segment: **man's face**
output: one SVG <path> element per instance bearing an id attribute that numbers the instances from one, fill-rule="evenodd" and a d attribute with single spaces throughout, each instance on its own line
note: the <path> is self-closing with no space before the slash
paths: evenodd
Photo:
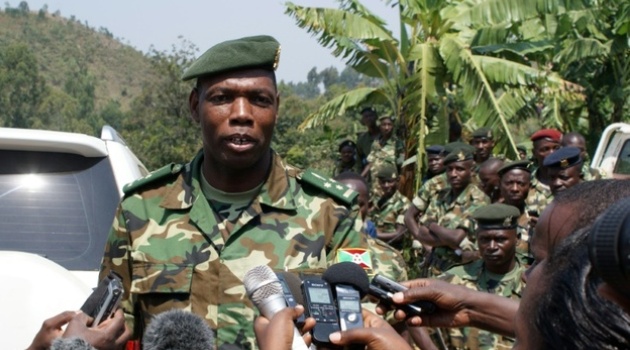
<path id="1" fill-rule="evenodd" d="M 370 111 L 367 111 L 361 114 L 361 124 L 367 127 L 369 127 L 375 124 L 377 119 L 377 118 L 376 114 Z"/>
<path id="2" fill-rule="evenodd" d="M 509 267 L 514 261 L 516 249 L 517 241 L 516 229 L 507 229 L 503 230 L 497 229 L 492 229 L 490 230 L 479 230 L 477 234 L 477 241 L 481 257 L 491 273 L 492 272 Z"/>
<path id="3" fill-rule="evenodd" d="M 555 195 L 557 193 L 565 190 L 577 184 L 581 181 L 581 168 L 578 164 L 569 168 L 564 169 L 554 168 L 549 168 L 548 173 L 551 180 L 550 185 L 551 192 Z"/>
<path id="4" fill-rule="evenodd" d="M 480 182 L 481 189 L 489 196 L 492 197 L 493 193 L 499 186 L 500 178 L 498 174 L 497 175 L 497 170 L 495 166 L 487 166 L 481 168 L 478 173 Z"/>
<path id="5" fill-rule="evenodd" d="M 452 188 L 456 190 L 463 190 L 469 184 L 471 180 L 472 168 L 472 160 L 466 160 L 464 161 L 460 161 L 452 162 L 446 165 L 446 169 L 448 181 Z"/>
<path id="6" fill-rule="evenodd" d="M 483 137 L 477 137 L 472 139 L 470 143 L 476 149 L 475 156 L 478 162 L 483 161 L 489 158 L 492 153 L 494 146 L 494 141 L 490 139 Z"/>
<path id="7" fill-rule="evenodd" d="M 441 155 L 433 154 L 429 154 L 427 158 L 429 171 L 433 174 L 438 174 L 444 171 L 444 166 L 443 161 L 444 157 Z"/>
<path id="8" fill-rule="evenodd" d="M 380 186 L 383 192 L 383 197 L 390 197 L 396 192 L 398 183 L 398 179 L 384 178 L 379 177 L 378 180 Z"/>
<path id="9" fill-rule="evenodd" d="M 381 135 L 385 137 L 387 137 L 391 136 L 393 129 L 393 121 L 389 118 L 383 118 L 385 119 L 381 119 L 379 126 Z"/>
<path id="10" fill-rule="evenodd" d="M 530 173 L 521 169 L 513 169 L 504 173 L 502 177 L 501 176 L 500 187 L 501 195 L 505 201 L 506 204 L 513 205 L 520 208 L 524 203 L 526 198 L 527 198 L 531 183 Z"/>
<path id="11" fill-rule="evenodd" d="M 189 103 L 193 119 L 200 124 L 206 161 L 214 162 L 218 166 L 233 170 L 242 170 L 259 166 L 263 160 L 264 155 L 268 154 L 277 116 L 279 101 L 277 90 L 274 84 L 273 73 L 262 69 L 253 69 L 244 71 L 230 72 L 206 78 L 198 84 L 199 88 L 190 93 Z"/>
<path id="12" fill-rule="evenodd" d="M 343 146 L 340 153 L 340 158 L 343 164 L 344 163 L 349 163 L 353 161 L 354 159 L 355 153 L 355 149 L 351 146 Z"/>
<path id="13" fill-rule="evenodd" d="M 549 139 L 540 139 L 533 142 L 533 155 L 537 161 L 538 165 L 542 165 L 545 158 L 546 157 L 555 151 L 561 146 L 556 142 Z"/>
<path id="14" fill-rule="evenodd" d="M 575 147 L 579 149 L 580 149 L 580 155 L 582 159 L 587 159 L 588 153 L 587 155 L 585 141 L 582 139 L 578 137 L 563 137 L 562 142 L 562 147 Z"/>

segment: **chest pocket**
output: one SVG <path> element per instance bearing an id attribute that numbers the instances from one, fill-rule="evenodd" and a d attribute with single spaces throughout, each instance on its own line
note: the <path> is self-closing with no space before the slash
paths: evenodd
<path id="1" fill-rule="evenodd" d="M 189 308 L 191 288 L 194 265 L 163 264 L 159 264 L 143 262 L 134 263 L 130 292 L 137 299 L 140 316 L 144 319 L 144 323 L 148 324 L 152 316 L 173 308 Z"/>

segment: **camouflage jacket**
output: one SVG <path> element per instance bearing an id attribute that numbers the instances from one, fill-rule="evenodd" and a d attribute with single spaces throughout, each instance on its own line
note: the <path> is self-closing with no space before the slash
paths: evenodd
<path id="1" fill-rule="evenodd" d="M 396 224 L 404 225 L 404 214 L 410 204 L 409 199 L 403 195 L 397 190 L 390 198 L 379 206 L 381 198 L 380 196 L 375 196 L 372 200 L 372 206 L 369 215 L 379 230 L 386 232 L 392 232 L 396 231 Z"/>
<path id="2" fill-rule="evenodd" d="M 549 203 L 553 200 L 553 196 L 549 187 L 541 182 L 537 179 L 536 175 L 538 168 L 532 172 L 531 179 L 531 186 L 527 197 L 525 201 L 525 211 L 529 213 L 533 212 L 537 213 L 537 216 L 540 216 L 542 212 Z"/>
<path id="3" fill-rule="evenodd" d="M 358 135 L 356 144 L 357 146 L 357 156 L 358 160 L 361 164 L 362 168 L 367 162 L 367 158 L 371 151 L 374 140 L 378 139 L 379 134 L 374 137 L 367 131 Z"/>
<path id="4" fill-rule="evenodd" d="M 217 349 L 256 349 L 253 324 L 257 311 L 247 296 L 242 281 L 245 273 L 253 267 L 266 264 L 274 269 L 304 271 L 326 268 L 333 261 L 338 249 L 346 247 L 367 249 L 365 237 L 360 231 L 363 222 L 359 219 L 355 192 L 336 182 L 308 171 L 302 172 L 284 164 L 280 157 L 274 153 L 270 172 L 259 193 L 234 224 L 223 222 L 211 208 L 200 188 L 199 172 L 204 157 L 201 151 L 190 164 L 167 166 L 127 187 L 125 196 L 118 208 L 105 250 L 100 277 L 113 270 L 122 276 L 125 292 L 122 304 L 128 325 L 134 332 L 134 339 L 140 338 L 145 328 L 155 315 L 173 308 L 187 309 L 204 318 L 215 333 Z"/>
<path id="5" fill-rule="evenodd" d="M 391 136 L 384 144 L 381 144 L 380 139 L 375 139 L 372 144 L 371 151 L 367 157 L 367 161 L 372 164 L 371 171 L 371 176 L 373 182 L 376 178 L 376 174 L 383 164 L 392 164 L 400 167 L 404 158 L 404 146 L 401 140 L 395 136 Z"/>
<path id="6" fill-rule="evenodd" d="M 518 257 L 519 261 L 525 265 L 529 263 L 528 259 L 531 258 L 530 246 L 530 242 L 534 226 L 533 228 L 531 221 L 531 218 L 526 210 L 521 215 L 518 219 L 517 224 L 517 233 L 519 236 L 519 240 L 516 249 L 517 259 Z"/>
<path id="7" fill-rule="evenodd" d="M 436 196 L 438 192 L 442 190 L 448 186 L 447 177 L 445 171 L 444 173 L 437 175 L 430 179 L 422 185 L 417 194 L 412 201 L 413 204 L 419 211 L 424 213 L 428 207 L 432 199 Z"/>
<path id="8" fill-rule="evenodd" d="M 581 170 L 583 176 L 583 180 L 585 181 L 598 180 L 606 178 L 606 175 L 604 171 L 600 169 L 596 168 L 591 168 L 588 163 L 584 162 L 584 163 Z"/>
<path id="9" fill-rule="evenodd" d="M 520 299 L 522 291 L 525 285 L 521 277 L 527 268 L 517 263 L 513 270 L 504 275 L 499 275 L 491 273 L 484 269 L 484 264 L 482 260 L 477 261 L 453 268 L 445 272 L 440 278 L 453 284 L 462 285 L 471 289 L 490 293 L 514 299 Z M 448 339 L 445 339 L 448 349 L 484 350 L 497 349 L 511 349 L 514 341 L 514 339 L 508 337 L 482 330 L 470 327 L 464 328 L 452 328 L 446 329 L 441 333 Z"/>
<path id="10" fill-rule="evenodd" d="M 484 205 L 490 204 L 490 200 L 488 196 L 475 185 L 470 183 L 455 199 L 450 186 L 438 192 L 436 196 L 430 203 L 425 213 L 420 220 L 421 224 L 426 225 L 432 221 L 443 227 L 450 229 L 462 229 L 468 234 L 460 244 L 460 249 L 472 251 L 477 250 L 476 241 L 476 225 L 474 220 L 471 216 L 476 209 Z M 434 277 L 451 267 L 461 263 L 461 257 L 451 247 L 434 247 L 431 259 L 431 273 Z"/>
<path id="11" fill-rule="evenodd" d="M 344 172 L 349 172 L 347 171 L 358 173 L 356 174 L 361 174 L 362 168 L 361 164 L 359 160 L 355 160 L 353 164 L 349 166 L 344 166 L 346 165 L 342 164 L 340 160 L 337 160 L 332 171 L 331 177 L 334 177 Z"/>

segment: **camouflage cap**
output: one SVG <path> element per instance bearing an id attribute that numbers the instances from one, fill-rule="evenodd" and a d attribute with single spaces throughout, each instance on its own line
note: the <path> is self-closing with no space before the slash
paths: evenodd
<path id="1" fill-rule="evenodd" d="M 581 152 L 579 148 L 575 147 L 562 147 L 557 150 L 545 158 L 543 162 L 543 166 L 551 168 L 557 168 L 564 169 L 572 167 L 576 165 L 582 164 L 582 160 L 580 154 Z"/>
<path id="2" fill-rule="evenodd" d="M 506 163 L 500 168 L 498 169 L 497 173 L 500 177 L 501 176 L 507 172 L 514 169 L 518 169 L 526 171 L 530 173 L 531 173 L 531 162 L 527 160 L 520 160 L 518 161 L 514 161 Z"/>
<path id="3" fill-rule="evenodd" d="M 471 138 L 482 138 L 493 139 L 493 134 L 491 129 L 486 127 L 482 127 L 472 132 L 471 136 L 473 137 Z"/>
<path id="4" fill-rule="evenodd" d="M 466 149 L 472 153 L 474 153 L 476 149 L 472 146 L 466 143 L 458 141 L 457 141 L 446 144 L 444 147 L 445 153 L 448 154 L 452 152 L 457 149 Z"/>
<path id="5" fill-rule="evenodd" d="M 490 205 L 482 206 L 473 212 L 472 217 L 476 220 L 479 229 L 483 230 L 498 229 L 512 229 L 516 228 L 518 219 L 521 215 L 519 209 L 513 206 L 501 203 L 495 203 Z"/>
<path id="6" fill-rule="evenodd" d="M 387 163 L 383 165 L 382 165 L 377 172 L 377 177 L 380 179 L 396 179 L 398 175 L 397 172 L 397 167 L 392 164 Z"/>
<path id="7" fill-rule="evenodd" d="M 198 58 L 184 73 L 181 77 L 184 81 L 205 76 L 218 74 L 223 72 L 241 69 L 260 68 L 270 70 L 275 70 L 279 64 L 280 44 L 276 39 L 270 36 L 264 35 L 225 41 L 214 46 L 209 49 Z"/>
<path id="8" fill-rule="evenodd" d="M 451 152 L 444 158 L 443 163 L 445 165 L 455 162 L 463 161 L 473 159 L 473 153 L 470 149 L 462 147 L 462 148 L 455 149 Z"/>
<path id="9" fill-rule="evenodd" d="M 384 119 L 391 119 L 393 122 L 395 119 L 395 117 L 391 115 L 381 115 L 383 116 L 379 116 L 378 119 L 380 121 Z"/>

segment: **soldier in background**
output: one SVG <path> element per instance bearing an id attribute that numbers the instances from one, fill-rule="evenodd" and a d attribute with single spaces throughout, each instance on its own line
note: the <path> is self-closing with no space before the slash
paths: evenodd
<path id="1" fill-rule="evenodd" d="M 371 195 L 379 194 L 380 189 L 376 180 L 378 171 L 387 164 L 394 165 L 399 171 L 404 159 L 404 143 L 394 134 L 394 118 L 391 116 L 381 116 L 379 119 L 380 136 L 372 144 L 371 151 L 367 158 L 367 163 L 361 175 L 366 178 L 371 185 Z"/>
<path id="2" fill-rule="evenodd" d="M 531 181 L 531 187 L 526 201 L 527 205 L 527 211 L 538 217 L 542 212 L 546 206 L 553 198 L 549 186 L 551 181 L 548 174 L 548 169 L 543 164 L 545 158 L 557 150 L 560 146 L 562 135 L 558 130 L 552 129 L 543 129 L 534 133 L 530 138 L 533 143 L 533 158 L 535 163 L 533 167 Z"/>
<path id="3" fill-rule="evenodd" d="M 370 201 L 370 218 L 376 224 L 377 237 L 391 245 L 402 252 L 407 230 L 404 224 L 404 214 L 411 202 L 403 195 L 398 190 L 399 177 L 395 165 L 387 164 L 382 167 L 377 174 L 378 182 L 381 189 L 381 194 L 373 197 Z M 407 247 L 411 245 L 411 241 L 408 239 Z"/>
<path id="4" fill-rule="evenodd" d="M 475 290 L 502 296 L 508 298 L 519 300 L 525 285 L 522 276 L 526 269 L 516 258 L 517 234 L 517 220 L 520 215 L 518 208 L 504 204 L 496 203 L 476 209 L 472 215 L 477 223 L 477 242 L 481 259 L 446 271 L 440 278 L 453 284 L 462 285 Z M 443 330 L 443 334 L 447 336 L 446 342 L 449 349 L 455 350 L 498 349 L 511 349 L 514 342 L 513 338 L 508 337 L 471 327 L 464 328 L 449 328 Z"/>
<path id="5" fill-rule="evenodd" d="M 472 212 L 479 207 L 490 203 L 489 197 L 484 194 L 472 181 L 474 162 L 472 153 L 467 148 L 461 148 L 452 151 L 444 160 L 449 186 L 437 193 L 420 219 L 420 225 L 416 232 L 410 232 L 426 247 L 431 247 L 431 251 L 429 267 L 429 276 L 436 276 L 452 267 L 477 258 L 475 242 L 475 224 L 471 217 Z"/>
<path id="6" fill-rule="evenodd" d="M 362 222 L 358 215 L 355 192 L 310 170 L 302 171 L 288 165 L 270 147 L 278 112 L 279 98 L 274 71 L 279 62 L 280 44 L 271 36 L 255 36 L 228 41 L 215 45 L 198 58 L 183 74 L 182 80 L 197 80 L 189 96 L 190 117 L 200 125 L 203 147 L 189 164 L 171 164 L 127 186 L 113 223 L 106 246 L 100 274 L 101 279 L 112 270 L 121 275 L 125 293 L 122 304 L 127 323 L 133 331 L 133 339 L 139 339 L 155 315 L 173 308 L 186 309 L 202 317 L 215 333 L 217 349 L 257 349 L 252 325 L 257 311 L 246 295 L 242 277 L 252 268 L 264 264 L 276 270 L 324 269 L 348 249 L 368 250 L 364 235 L 360 233 Z"/>
<path id="7" fill-rule="evenodd" d="M 493 154 L 493 150 L 495 143 L 493 138 L 493 134 L 491 129 L 486 127 L 482 127 L 472 132 L 470 143 L 475 149 L 474 159 L 477 167 L 490 158 Z"/>
<path id="8" fill-rule="evenodd" d="M 429 180 L 439 175 L 444 173 L 445 169 L 443 162 L 444 157 L 446 152 L 444 146 L 438 145 L 432 145 L 425 148 L 426 153 L 427 157 L 427 171 L 425 176 L 423 177 L 422 182 L 424 184 Z"/>
<path id="9" fill-rule="evenodd" d="M 501 200 L 501 193 L 499 188 L 500 178 L 498 171 L 503 165 L 504 161 L 501 159 L 492 157 L 480 164 L 478 172 L 479 183 L 479 187 L 490 199 L 492 203 L 497 202 Z"/>
<path id="10" fill-rule="evenodd" d="M 367 164 L 367 158 L 371 151 L 372 144 L 380 135 L 380 130 L 377 124 L 378 115 L 375 109 L 368 107 L 361 110 L 360 114 L 361 116 L 361 124 L 365 126 L 367 130 L 359 135 L 356 142 L 357 148 L 357 157 L 361 164 L 361 171 Z"/>
<path id="11" fill-rule="evenodd" d="M 527 149 L 525 146 L 517 146 L 518 156 L 518 160 L 528 160 Z"/>
<path id="12" fill-rule="evenodd" d="M 550 187 L 551 192 L 554 196 L 559 192 L 567 189 L 579 183 L 583 180 L 582 177 L 583 162 L 578 148 L 574 147 L 562 147 L 552 154 L 545 158 L 544 162 L 544 166 L 548 169 L 548 173 L 551 180 Z"/>
<path id="13" fill-rule="evenodd" d="M 340 143 L 338 148 L 339 156 L 335 163 L 335 168 L 333 169 L 332 176 L 334 177 L 337 175 L 347 171 L 354 172 L 360 175 L 361 171 L 361 162 L 357 158 L 357 146 L 353 141 L 349 140 L 345 140 Z"/>
<path id="14" fill-rule="evenodd" d="M 586 141 L 583 135 L 577 132 L 570 132 L 563 135 L 561 145 L 563 147 L 577 147 L 580 151 L 580 155 L 583 161 L 582 168 L 581 172 L 582 172 L 584 181 L 598 180 L 606 177 L 601 169 L 591 168 L 589 164 L 589 156 L 586 150 Z"/>

